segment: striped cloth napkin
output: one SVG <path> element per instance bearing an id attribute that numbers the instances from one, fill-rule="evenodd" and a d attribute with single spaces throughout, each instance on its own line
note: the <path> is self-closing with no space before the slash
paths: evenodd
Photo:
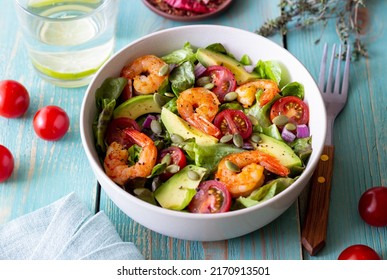
<path id="1" fill-rule="evenodd" d="M 47 206 L 25 215 L 0 226 L 0 260 L 7 260 L 124 260 L 142 260 L 144 258 L 134 244 L 130 242 L 123 242 L 115 228 L 106 215 L 102 212 L 93 215 L 74 193 L 72 193 Z"/>

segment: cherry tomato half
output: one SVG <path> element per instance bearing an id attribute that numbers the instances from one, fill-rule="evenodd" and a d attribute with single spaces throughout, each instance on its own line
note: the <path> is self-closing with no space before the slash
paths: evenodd
<path id="1" fill-rule="evenodd" d="M 356 244 L 348 247 L 341 252 L 338 258 L 338 260 L 380 260 L 381 258 L 376 251 L 368 246 L 360 244 Z"/>
<path id="2" fill-rule="evenodd" d="M 300 125 L 301 124 L 307 124 L 309 120 L 309 109 L 307 105 L 304 101 L 299 98 L 295 96 L 287 96 L 279 99 L 274 103 L 271 109 L 270 114 L 270 118 L 272 122 L 277 115 L 285 115 L 289 118 L 289 122 Z"/>
<path id="3" fill-rule="evenodd" d="M 8 118 L 16 118 L 21 116 L 25 114 L 28 109 L 30 102 L 30 98 L 28 92 L 24 86 L 17 81 L 9 80 L 0 81 L 0 116 Z"/>
<path id="4" fill-rule="evenodd" d="M 1 145 L 0 146 L 0 183 L 6 181 L 12 174 L 14 167 L 14 159 L 12 154 L 5 146 Z"/>
<path id="5" fill-rule="evenodd" d="M 36 134 L 41 138 L 45 140 L 51 141 L 55 141 L 61 139 L 67 132 L 69 128 L 69 118 L 66 112 L 62 108 L 53 105 L 49 105 L 42 108 L 37 111 L 34 117 L 33 122 L 33 126 Z"/>
<path id="6" fill-rule="evenodd" d="M 158 162 L 162 162 L 161 161 L 168 153 L 171 157 L 171 161 L 170 164 L 178 165 L 181 171 L 186 165 L 186 157 L 182 149 L 178 147 L 172 146 L 169 147 L 164 149 L 160 152 L 160 153 Z M 173 174 L 166 171 L 160 175 L 162 181 L 164 181 L 171 177 Z"/>
<path id="7" fill-rule="evenodd" d="M 123 147 L 128 148 L 132 145 L 132 141 L 130 136 L 124 132 L 122 131 L 127 128 L 134 129 L 140 131 L 140 128 L 136 121 L 130 118 L 124 117 L 120 117 L 122 118 L 117 118 L 112 120 L 109 124 L 107 128 L 106 135 L 106 141 L 109 146 L 112 142 L 116 142 L 122 145 Z"/>
<path id="8" fill-rule="evenodd" d="M 197 194 L 193 198 L 188 206 L 188 211 L 194 213 L 218 213 L 225 212 L 229 211 L 231 204 L 231 195 L 226 186 L 222 183 L 218 181 L 214 180 L 210 180 L 204 182 L 199 185 Z"/>
<path id="9" fill-rule="evenodd" d="M 216 94 L 220 102 L 223 103 L 224 101 L 224 96 L 228 93 L 235 90 L 236 88 L 236 80 L 232 72 L 227 68 L 223 66 L 213 65 L 215 66 L 209 66 L 206 70 L 201 76 L 209 76 L 211 79 L 211 81 L 214 85 L 214 87 L 210 90 Z"/>
<path id="10" fill-rule="evenodd" d="M 227 109 L 222 111 L 215 117 L 214 121 L 214 125 L 221 131 L 221 135 L 231 134 L 235 134 L 239 133 L 243 139 L 247 139 L 251 135 L 252 131 L 252 124 L 250 120 L 242 111 L 238 110 L 231 109 Z"/>
<path id="11" fill-rule="evenodd" d="M 366 223 L 372 226 L 378 227 L 382 227 L 387 226 L 387 187 L 381 186 L 377 187 L 373 187 L 365 191 L 361 196 L 359 200 L 358 206 L 358 210 L 361 217 Z"/>

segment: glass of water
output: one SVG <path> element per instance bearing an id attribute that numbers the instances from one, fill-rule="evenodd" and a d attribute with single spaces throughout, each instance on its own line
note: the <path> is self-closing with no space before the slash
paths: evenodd
<path id="1" fill-rule="evenodd" d="M 94 74 L 114 52 L 115 36 L 118 7 L 118 0 L 16 0 L 16 11 L 29 56 L 34 67 L 42 78 L 56 85 L 64 87 L 78 87 L 87 85 Z"/>

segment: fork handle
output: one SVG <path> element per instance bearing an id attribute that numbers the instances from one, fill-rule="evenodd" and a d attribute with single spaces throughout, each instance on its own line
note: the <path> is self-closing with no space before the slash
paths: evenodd
<path id="1" fill-rule="evenodd" d="M 309 254 L 313 256 L 325 246 L 326 237 L 327 233 L 328 219 L 330 201 L 331 183 L 333 167 L 334 147 L 335 146 L 325 145 L 317 166 L 311 179 L 311 181 L 308 204 L 304 220 L 301 237 L 302 244 Z"/>

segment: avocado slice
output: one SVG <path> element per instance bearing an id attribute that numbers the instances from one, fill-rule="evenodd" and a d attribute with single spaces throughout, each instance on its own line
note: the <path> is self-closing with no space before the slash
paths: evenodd
<path id="1" fill-rule="evenodd" d="M 218 139 L 214 137 L 203 132 L 187 123 L 187 122 L 177 115 L 173 113 L 167 109 L 163 107 L 161 111 L 161 119 L 165 127 L 170 134 L 175 134 L 181 136 L 184 140 L 192 138 L 195 138 L 196 143 L 200 145 L 212 145 L 218 143 Z"/>
<path id="2" fill-rule="evenodd" d="M 197 191 L 196 190 L 200 183 L 207 170 L 207 169 L 193 165 L 188 165 L 181 170 L 165 182 L 159 187 L 154 191 L 155 198 L 162 207 L 173 210 L 182 210 L 187 207 L 190 202 L 195 195 Z M 189 175 L 190 172 L 194 172 L 198 175 L 196 180 L 192 180 Z"/>
<path id="3" fill-rule="evenodd" d="M 291 170 L 298 169 L 302 166 L 302 161 L 289 146 L 285 143 L 276 139 L 271 137 L 264 134 L 259 134 L 261 140 L 257 148 L 258 150 L 268 154 L 278 159 L 281 164 Z"/>
<path id="4" fill-rule="evenodd" d="M 134 120 L 138 117 L 145 114 L 152 113 L 161 113 L 161 108 L 154 100 L 153 95 L 140 95 L 131 98 L 127 100 L 121 104 L 114 110 L 113 114 L 113 118 L 127 117 Z"/>
<path id="5" fill-rule="evenodd" d="M 219 65 L 227 67 L 234 75 L 238 85 L 261 78 L 258 73 L 253 72 L 251 73 L 247 72 L 244 67 L 240 62 L 233 58 L 227 55 L 207 49 L 203 48 L 198 48 L 196 55 L 198 60 L 202 65 L 206 67 L 215 65 Z"/>

